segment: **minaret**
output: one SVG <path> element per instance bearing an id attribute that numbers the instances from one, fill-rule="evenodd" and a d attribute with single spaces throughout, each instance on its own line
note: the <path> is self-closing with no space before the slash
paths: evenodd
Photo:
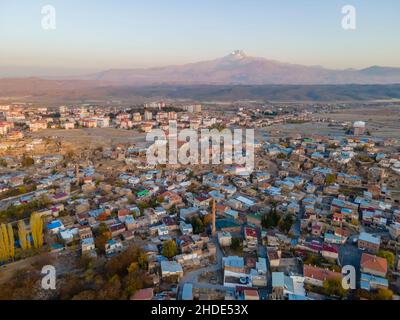
<path id="1" fill-rule="evenodd" d="M 79 165 L 77 164 L 76 163 L 75 168 L 76 184 L 78 187 L 79 185 L 79 181 L 80 183 L 79 178 Z"/>
<path id="2" fill-rule="evenodd" d="M 212 212 L 212 236 L 215 237 L 216 235 L 216 201 L 217 200 L 213 199 Z"/>

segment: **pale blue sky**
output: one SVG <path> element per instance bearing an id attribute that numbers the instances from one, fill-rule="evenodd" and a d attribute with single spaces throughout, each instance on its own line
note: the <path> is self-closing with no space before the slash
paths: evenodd
<path id="1" fill-rule="evenodd" d="M 100 69 L 134 67 L 145 67 L 194 62 L 223 56 L 236 49 L 243 49 L 248 55 L 307 65 L 321 65 L 332 68 L 360 68 L 372 65 L 400 66 L 400 0 L 212 0 L 112 0 L 0 0 L 0 67 L 8 66 L 75 69 Z M 347 32 L 341 28 L 341 7 L 347 4 L 355 5 L 357 12 L 357 30 Z M 57 29 L 45 32 L 41 27 L 41 6 L 51 4 L 56 8 Z"/>

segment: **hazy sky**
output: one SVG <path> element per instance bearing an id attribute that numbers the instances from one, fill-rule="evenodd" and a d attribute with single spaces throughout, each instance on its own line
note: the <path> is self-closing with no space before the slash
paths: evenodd
<path id="1" fill-rule="evenodd" d="M 24 70 L 43 70 L 64 68 L 68 72 L 80 69 L 99 69 L 156 66 L 200 61 L 223 56 L 236 49 L 243 49 L 248 55 L 259 56 L 280 61 L 310 65 L 320 65 L 332 68 L 360 68 L 372 65 L 400 66 L 400 0 L 394 0 L 195 0 L 45 0 L 0 0 L 0 70 L 13 70 L 18 66 Z M 357 30 L 344 31 L 341 26 L 342 15 L 341 8 L 349 3 L 357 8 Z M 44 31 L 41 26 L 41 6 L 50 4 L 56 8 L 56 29 Z"/>

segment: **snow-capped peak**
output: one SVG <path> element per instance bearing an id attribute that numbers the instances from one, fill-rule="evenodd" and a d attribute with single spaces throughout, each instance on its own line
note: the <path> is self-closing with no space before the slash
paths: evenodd
<path id="1" fill-rule="evenodd" d="M 231 57 L 240 58 L 245 58 L 246 56 L 245 52 L 242 50 L 237 50 L 233 51 L 230 55 Z"/>

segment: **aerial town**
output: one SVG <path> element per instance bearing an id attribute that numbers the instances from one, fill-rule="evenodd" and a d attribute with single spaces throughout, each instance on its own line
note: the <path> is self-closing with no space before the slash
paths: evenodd
<path id="1" fill-rule="evenodd" d="M 0 299 L 39 299 L 84 300 L 107 299 L 146 300 L 400 300 L 400 151 L 399 131 L 379 131 L 375 122 L 348 116 L 350 109 L 365 115 L 364 107 L 333 103 L 265 104 L 239 103 L 218 107 L 195 102 L 186 104 L 178 101 L 151 101 L 143 105 L 129 106 L 84 104 L 45 107 L 22 102 L 0 105 Z M 150 143 L 145 136 L 154 129 L 168 130 L 171 121 L 180 130 L 251 128 L 255 131 L 254 151 L 255 164 L 253 172 L 236 164 L 188 165 L 179 164 L 150 165 L 145 156 Z M 49 291 L 41 286 L 41 268 L 54 265 L 57 277 L 56 287 Z M 342 283 L 347 274 L 342 270 L 349 266 L 355 269 L 353 287 L 347 289 Z"/>

